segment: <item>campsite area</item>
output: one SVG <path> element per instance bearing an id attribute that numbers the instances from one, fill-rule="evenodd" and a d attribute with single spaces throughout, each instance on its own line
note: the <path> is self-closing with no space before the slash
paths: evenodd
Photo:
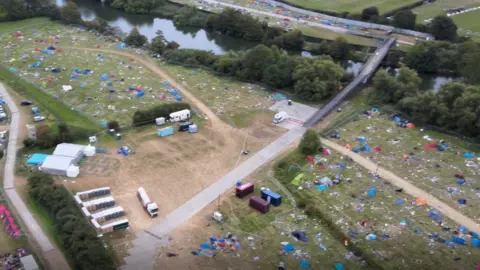
<path id="1" fill-rule="evenodd" d="M 431 269 L 438 267 L 445 269 L 469 269 L 476 266 L 480 249 L 470 244 L 472 234 L 427 205 L 423 200 L 408 195 L 386 180 L 377 177 L 338 153 L 325 149 L 323 153 L 307 158 L 295 151 L 281 159 L 278 164 L 282 164 L 280 172 L 275 166 L 262 169 L 242 182 L 255 182 L 255 195 L 259 195 L 261 187 L 266 187 L 282 196 L 282 204 L 276 207 L 271 204 L 269 213 L 263 214 L 248 206 L 248 200 L 253 193 L 241 199 L 235 197 L 234 191 L 225 194 L 220 205 L 216 202 L 193 218 L 192 222 L 183 226 L 173 234 L 170 247 L 163 248 L 157 262 L 158 269 L 173 269 L 180 264 L 180 257 L 185 257 L 191 269 L 195 265 L 203 265 L 205 269 L 212 268 L 220 261 L 233 269 L 260 268 L 285 263 L 287 269 L 301 269 L 309 265 L 311 269 L 332 269 L 336 267 L 347 269 L 363 269 L 367 263 L 373 269 L 378 266 L 387 269 Z M 237 237 L 241 248 L 218 248 L 213 250 L 204 243 L 211 243 L 208 237 L 225 238 L 229 233 Z M 210 215 L 218 209 L 224 214 L 225 222 L 221 224 L 214 221 Z M 305 233 L 307 239 L 299 239 L 293 236 L 293 232 Z M 165 255 L 169 252 L 179 253 L 178 258 L 170 258 Z M 183 232 L 197 230 L 206 233 L 191 235 Z M 190 255 L 192 251 L 200 251 L 197 257 Z M 309 204 L 317 209 L 316 213 L 311 212 Z M 216 254 L 215 260 L 208 259 L 212 253 Z"/>

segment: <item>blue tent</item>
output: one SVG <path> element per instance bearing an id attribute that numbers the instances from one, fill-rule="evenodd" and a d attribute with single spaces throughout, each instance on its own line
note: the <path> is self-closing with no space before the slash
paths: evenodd
<path id="1" fill-rule="evenodd" d="M 202 249 L 208 249 L 209 247 L 209 243 L 207 242 L 202 243 L 200 246 Z"/>
<path id="2" fill-rule="evenodd" d="M 465 245 L 466 243 L 465 239 L 458 237 L 452 237 L 451 242 L 455 243 L 456 244 Z"/>
<path id="3" fill-rule="evenodd" d="M 471 245 L 476 247 L 480 247 L 480 240 L 476 238 L 475 238 L 471 240 L 470 243 Z"/>
<path id="4" fill-rule="evenodd" d="M 283 250 L 286 252 L 290 252 L 295 250 L 294 246 L 293 245 L 289 243 L 289 244 L 283 246 Z"/>
<path id="5" fill-rule="evenodd" d="M 460 198 L 459 200 L 458 198 L 458 203 L 462 205 L 466 205 L 467 201 L 466 199 Z"/>
<path id="6" fill-rule="evenodd" d="M 177 101 L 182 101 L 182 97 L 179 95 L 177 95 L 175 96 Z"/>
<path id="7" fill-rule="evenodd" d="M 357 140 L 360 142 L 365 142 L 366 140 L 366 138 L 364 137 L 357 137 Z"/>
<path id="8" fill-rule="evenodd" d="M 336 263 L 335 266 L 335 270 L 344 270 L 344 266 L 340 263 Z"/>
<path id="9" fill-rule="evenodd" d="M 400 199 L 398 200 L 396 200 L 395 203 L 399 205 L 403 205 L 404 203 L 404 201 Z"/>
<path id="10" fill-rule="evenodd" d="M 366 144 L 364 146 L 363 144 L 362 150 L 365 152 L 371 152 L 371 148 Z"/>
<path id="11" fill-rule="evenodd" d="M 464 157 L 467 158 L 471 158 L 475 157 L 476 154 L 472 152 L 473 153 L 464 153 Z"/>
<path id="12" fill-rule="evenodd" d="M 441 222 L 443 219 L 440 214 L 439 211 L 435 210 L 431 210 L 428 215 L 428 217 L 437 222 Z"/>
<path id="13" fill-rule="evenodd" d="M 10 70 L 9 71 L 13 73 L 16 72 L 16 69 L 12 67 L 8 69 Z"/>
<path id="14" fill-rule="evenodd" d="M 82 73 L 83 72 L 79 69 L 77 68 L 73 71 L 78 74 Z"/>
<path id="15" fill-rule="evenodd" d="M 72 79 L 77 79 L 78 77 L 78 76 L 74 74 L 74 75 L 71 76 Z"/>
<path id="16" fill-rule="evenodd" d="M 27 161 L 27 164 L 32 165 L 42 164 L 49 155 L 45 154 L 34 153 Z"/>
<path id="17" fill-rule="evenodd" d="M 126 44 L 124 43 L 119 43 L 117 46 L 117 48 L 122 49 L 126 47 Z"/>
<path id="18" fill-rule="evenodd" d="M 359 153 L 360 151 L 360 149 L 358 148 L 353 148 L 352 151 L 356 153 Z"/>
<path id="19" fill-rule="evenodd" d="M 137 91 L 136 97 L 141 97 L 145 95 L 146 94 L 142 91 L 138 92 Z"/>
<path id="20" fill-rule="evenodd" d="M 321 191 L 325 191 L 327 188 L 327 186 L 325 185 L 319 185 L 318 184 L 317 189 Z"/>
<path id="21" fill-rule="evenodd" d="M 370 188 L 369 192 L 368 193 L 369 198 L 370 197 L 374 197 L 376 193 L 376 188 Z"/>
<path id="22" fill-rule="evenodd" d="M 101 74 L 103 75 L 99 78 L 103 81 L 105 81 L 109 78 L 108 74 L 104 73 L 105 74 Z"/>
<path id="23" fill-rule="evenodd" d="M 54 46 L 50 46 L 46 49 L 51 50 L 56 50 L 56 48 Z"/>
<path id="24" fill-rule="evenodd" d="M 301 268 L 310 268 L 310 263 L 308 261 L 304 260 L 302 261 L 301 261 L 299 265 L 300 265 Z"/>
<path id="25" fill-rule="evenodd" d="M 92 71 L 90 69 L 86 69 L 82 72 L 83 75 L 87 75 Z"/>
<path id="26" fill-rule="evenodd" d="M 394 118 L 395 123 L 396 122 L 400 122 L 401 121 L 400 117 L 396 116 Z"/>

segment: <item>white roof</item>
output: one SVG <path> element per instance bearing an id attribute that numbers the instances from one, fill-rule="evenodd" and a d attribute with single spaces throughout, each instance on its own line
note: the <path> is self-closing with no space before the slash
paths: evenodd
<path id="1" fill-rule="evenodd" d="M 86 207 L 88 207 L 92 205 L 97 205 L 105 202 L 114 201 L 114 198 L 111 196 L 107 196 L 109 197 L 106 197 L 89 201 L 83 202 L 83 206 Z"/>
<path id="2" fill-rule="evenodd" d="M 67 170 L 73 162 L 74 158 L 73 157 L 61 156 L 49 155 L 44 161 L 41 167 L 41 168 L 50 169 L 62 170 L 67 171 Z"/>
<path id="3" fill-rule="evenodd" d="M 93 219 L 97 219 L 103 217 L 120 212 L 124 212 L 124 210 L 121 206 L 117 206 L 117 207 L 110 208 L 103 211 L 92 214 L 91 216 Z"/>
<path id="4" fill-rule="evenodd" d="M 20 260 L 22 264 L 24 269 L 27 270 L 37 270 L 39 269 L 38 265 L 35 260 L 33 256 L 32 255 L 28 255 L 28 256 L 21 257 Z"/>
<path id="5" fill-rule="evenodd" d="M 124 223 L 128 223 L 129 222 L 128 219 L 123 219 L 110 223 L 107 224 L 102 226 L 101 227 L 102 230 L 117 225 Z"/>
<path id="6" fill-rule="evenodd" d="M 77 157 L 77 156 L 81 151 L 82 153 L 85 146 L 76 144 L 64 143 L 60 143 L 62 144 L 58 144 L 54 151 L 53 155 L 62 156 L 73 157 Z"/>

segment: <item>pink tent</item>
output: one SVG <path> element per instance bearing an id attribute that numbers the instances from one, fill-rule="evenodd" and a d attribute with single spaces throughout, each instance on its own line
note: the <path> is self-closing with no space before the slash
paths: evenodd
<path id="1" fill-rule="evenodd" d="M 11 233 L 10 234 L 11 237 L 16 239 L 22 236 L 22 235 L 21 231 L 17 230 L 19 231 L 14 231 Z"/>
<path id="2" fill-rule="evenodd" d="M 10 217 L 7 217 L 3 219 L 3 224 L 6 225 L 13 223 L 14 223 L 15 219 L 14 221 L 14 218 Z"/>
<path id="3" fill-rule="evenodd" d="M 1 204 L 0 205 L 0 215 L 3 215 L 5 212 L 7 210 L 5 205 Z"/>
<path id="4" fill-rule="evenodd" d="M 5 210 L 4 214 L 8 217 L 11 217 L 11 214 L 9 210 L 7 210 L 9 209 Z"/>
<path id="5" fill-rule="evenodd" d="M 8 225 L 4 228 L 8 231 L 14 231 L 12 232 L 18 231 L 18 226 L 14 223 L 12 223 Z"/>

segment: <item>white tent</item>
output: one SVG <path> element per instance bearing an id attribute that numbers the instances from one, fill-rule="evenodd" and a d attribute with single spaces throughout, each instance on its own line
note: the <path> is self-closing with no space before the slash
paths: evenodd
<path id="1" fill-rule="evenodd" d="M 69 177 L 74 178 L 78 176 L 80 171 L 78 166 L 72 165 L 68 167 L 66 172 L 66 176 Z"/>
<path id="2" fill-rule="evenodd" d="M 70 157 L 62 156 L 49 155 L 44 161 L 41 167 L 40 168 L 41 171 L 46 173 L 64 176 L 67 176 L 67 171 L 70 166 L 75 163 L 74 158 Z"/>

